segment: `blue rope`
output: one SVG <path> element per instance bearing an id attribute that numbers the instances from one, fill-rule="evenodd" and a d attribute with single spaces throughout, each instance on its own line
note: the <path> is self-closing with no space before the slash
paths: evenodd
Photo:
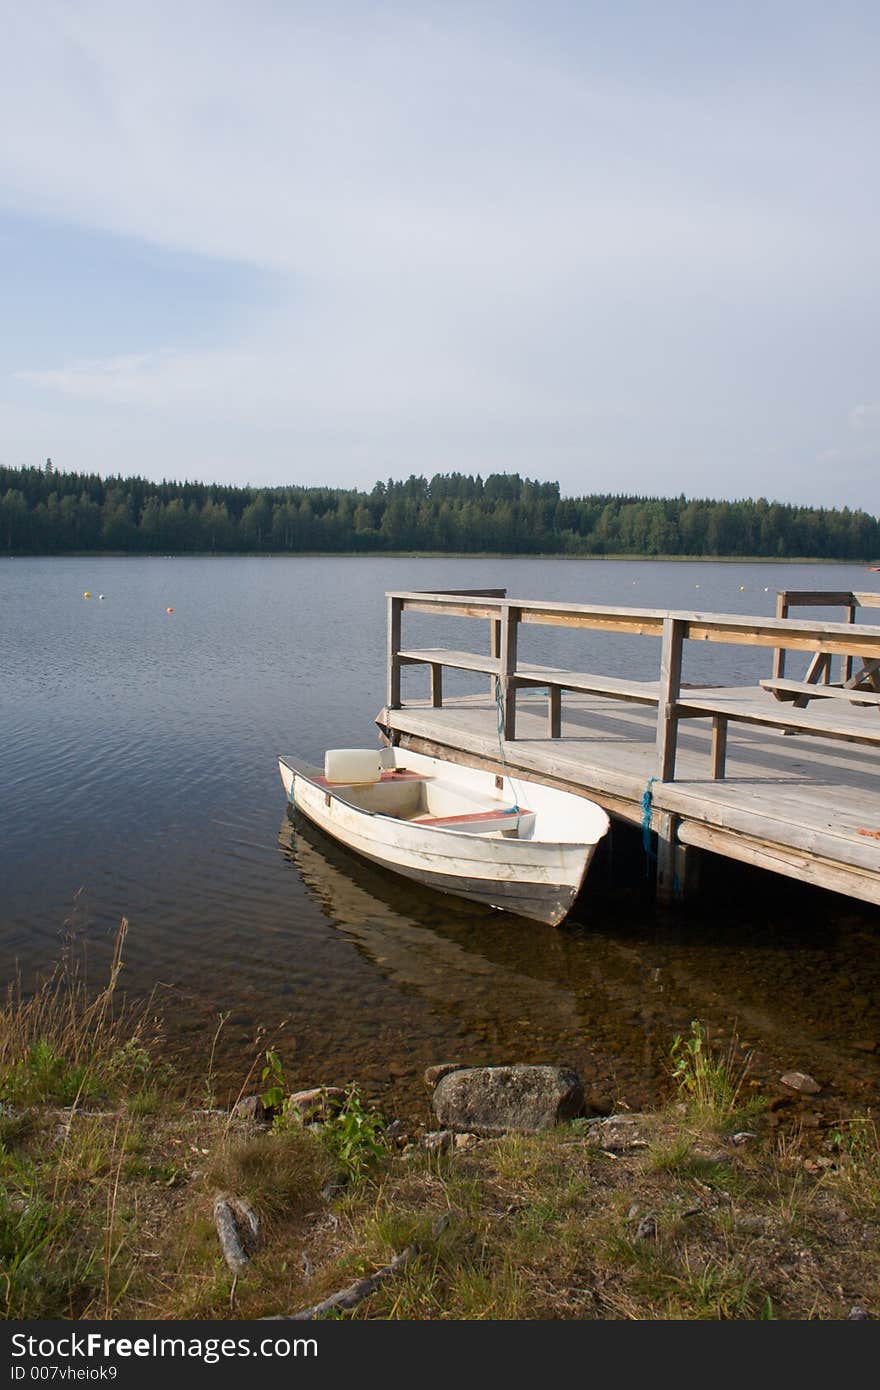
<path id="1" fill-rule="evenodd" d="M 649 780 L 643 794 L 641 803 L 642 809 L 642 818 L 641 822 L 643 843 L 644 850 L 648 861 L 646 865 L 646 873 L 650 873 L 650 861 L 657 859 L 651 841 L 652 802 L 652 788 L 657 778 L 652 776 Z"/>
<path id="2" fill-rule="evenodd" d="M 643 845 L 646 856 L 646 875 L 650 875 L 651 863 L 657 861 L 657 855 L 652 845 L 652 833 L 651 829 L 652 811 L 652 787 L 657 778 L 652 776 L 648 782 L 641 801 L 642 809 L 642 827 Z M 677 873 L 673 872 L 673 894 L 676 898 L 680 896 L 681 886 Z"/>

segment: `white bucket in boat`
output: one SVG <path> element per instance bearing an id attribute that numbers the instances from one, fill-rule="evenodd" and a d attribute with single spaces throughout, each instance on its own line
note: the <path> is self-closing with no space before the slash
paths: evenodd
<path id="1" fill-rule="evenodd" d="M 345 783 L 371 783 L 380 779 L 380 753 L 378 749 L 332 749 L 325 752 L 324 774 L 327 781 Z"/>

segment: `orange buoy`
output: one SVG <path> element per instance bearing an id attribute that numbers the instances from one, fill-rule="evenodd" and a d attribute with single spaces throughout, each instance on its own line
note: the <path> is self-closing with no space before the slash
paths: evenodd
<path id="1" fill-rule="evenodd" d="M 174 612 L 174 608 L 169 606 L 170 607 L 166 607 L 166 613 L 170 614 Z"/>

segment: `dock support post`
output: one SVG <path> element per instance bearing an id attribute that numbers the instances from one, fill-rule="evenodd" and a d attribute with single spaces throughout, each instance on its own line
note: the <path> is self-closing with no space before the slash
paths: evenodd
<path id="1" fill-rule="evenodd" d="M 502 625 L 501 620 L 493 618 L 490 621 L 490 634 L 489 655 L 496 660 L 500 659 L 501 647 L 501 633 Z M 498 694 L 499 677 L 494 675 L 490 677 L 490 692 L 493 700 L 497 700 Z"/>
<path id="2" fill-rule="evenodd" d="M 784 677 L 786 653 L 785 648 L 780 646 L 774 650 L 772 672 L 772 679 L 780 679 Z M 789 615 L 789 608 L 786 591 L 779 591 L 777 594 L 775 615 L 777 619 L 786 619 Z"/>
<path id="3" fill-rule="evenodd" d="M 548 731 L 550 739 L 557 739 L 561 737 L 561 730 L 562 716 L 561 701 L 562 691 L 560 687 L 550 685 L 548 689 Z"/>
<path id="4" fill-rule="evenodd" d="M 516 695 L 515 674 L 517 662 L 517 649 L 519 609 L 505 603 L 502 610 L 500 638 L 501 648 L 501 671 L 500 676 L 503 712 L 503 737 L 505 741 L 514 741 L 516 734 Z"/>
<path id="5" fill-rule="evenodd" d="M 656 738 L 657 762 L 657 779 L 663 782 L 674 781 L 678 724 L 677 705 L 680 693 L 684 630 L 684 620 L 670 616 L 664 618 Z"/>
<path id="6" fill-rule="evenodd" d="M 695 889 L 697 861 L 694 852 L 678 842 L 677 831 L 680 818 L 669 812 L 659 812 L 653 817 L 657 836 L 657 863 L 656 896 L 658 902 L 665 905 L 680 904 Z"/>
<path id="7" fill-rule="evenodd" d="M 430 668 L 430 681 L 431 703 L 433 708 L 442 708 L 443 700 L 443 666 L 439 663 L 431 663 Z"/>
<path id="8" fill-rule="evenodd" d="M 401 708 L 401 666 L 399 655 L 401 644 L 401 635 L 403 600 L 395 596 L 389 596 L 388 601 L 387 624 L 387 709 L 397 709 Z"/>
<path id="9" fill-rule="evenodd" d="M 842 677 L 842 682 L 845 686 L 852 679 L 854 666 L 854 658 L 852 654 L 848 654 L 843 657 L 841 673 Z M 847 621 L 850 625 L 855 623 L 857 609 L 855 603 L 850 603 L 847 608 Z"/>
<path id="10" fill-rule="evenodd" d="M 727 746 L 728 718 L 724 715 L 714 715 L 713 720 L 713 725 L 711 751 L 712 773 L 713 780 L 722 780 L 725 775 Z"/>

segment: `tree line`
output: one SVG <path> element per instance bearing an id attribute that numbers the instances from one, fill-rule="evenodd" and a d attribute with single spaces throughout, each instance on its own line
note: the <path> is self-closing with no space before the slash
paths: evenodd
<path id="1" fill-rule="evenodd" d="M 731 501 L 608 494 L 562 497 L 558 483 L 536 481 L 513 474 L 467 475 L 455 473 L 376 483 L 371 491 L 303 486 L 256 488 L 60 472 L 47 468 L 0 468 L 0 548 L 8 554 L 25 555 L 95 552 L 136 553 L 320 553 L 413 551 L 588 555 L 654 555 L 792 557 L 863 561 L 880 554 L 880 525 L 876 516 L 848 508 L 816 508 L 756 499 Z"/>

